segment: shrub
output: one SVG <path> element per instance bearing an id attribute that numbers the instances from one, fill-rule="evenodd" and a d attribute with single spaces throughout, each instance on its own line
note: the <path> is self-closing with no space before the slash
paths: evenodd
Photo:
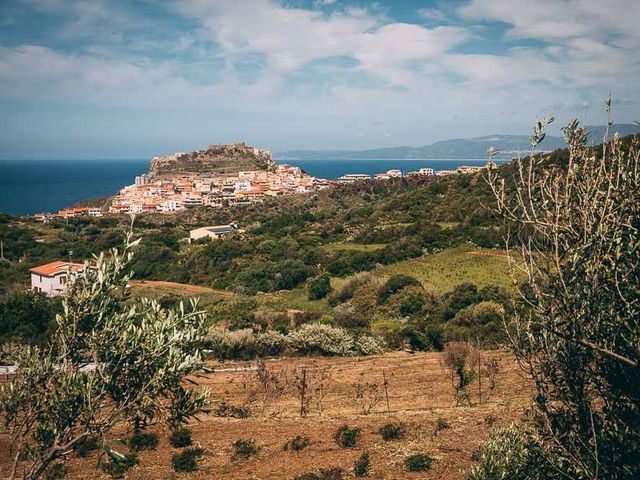
<path id="1" fill-rule="evenodd" d="M 356 339 L 355 344 L 355 348 L 359 354 L 364 355 L 379 355 L 384 353 L 385 343 L 381 338 L 369 335 L 362 335 Z"/>
<path id="2" fill-rule="evenodd" d="M 103 471 L 114 478 L 123 478 L 128 470 L 139 463 L 138 455 L 134 452 L 131 452 L 125 455 L 121 454 L 110 449 L 106 449 L 106 453 L 109 458 L 108 462 L 102 462 L 100 465 Z"/>
<path id="3" fill-rule="evenodd" d="M 368 476 L 370 469 L 370 457 L 368 453 L 364 452 L 354 464 L 354 473 L 356 477 L 363 477 Z"/>
<path id="4" fill-rule="evenodd" d="M 155 449 L 159 442 L 159 437 L 157 433 L 153 432 L 135 432 L 131 437 L 128 442 L 129 447 L 134 451 L 151 450 Z"/>
<path id="5" fill-rule="evenodd" d="M 434 459 L 427 454 L 423 453 L 418 453 L 409 456 L 405 458 L 404 464 L 407 471 L 412 472 L 420 472 L 425 471 L 430 469 Z"/>
<path id="6" fill-rule="evenodd" d="M 75 444 L 74 449 L 79 457 L 87 457 L 92 452 L 96 450 L 100 447 L 100 443 L 97 437 L 91 436 L 92 437 L 87 437 L 81 440 Z"/>
<path id="7" fill-rule="evenodd" d="M 344 471 L 340 468 L 330 468 L 328 469 L 322 469 L 317 472 L 311 472 L 300 475 L 294 477 L 294 480 L 342 480 L 344 477 Z"/>
<path id="8" fill-rule="evenodd" d="M 287 337 L 287 345 L 294 351 L 305 354 L 340 355 L 351 355 L 355 353 L 353 337 L 343 329 L 319 323 L 312 323 L 304 325 L 296 331 L 290 333 Z"/>
<path id="9" fill-rule="evenodd" d="M 173 455 L 171 462 L 173 469 L 177 472 L 192 472 L 197 470 L 198 466 L 198 461 L 205 451 L 200 447 L 189 447 Z"/>
<path id="10" fill-rule="evenodd" d="M 335 440 L 338 445 L 342 448 L 350 448 L 355 446 L 359 439 L 360 435 L 360 429 L 357 427 L 349 427 L 348 425 L 344 425 L 338 429 L 335 434 Z"/>
<path id="11" fill-rule="evenodd" d="M 223 400 L 215 411 L 216 416 L 220 417 L 237 418 L 248 418 L 252 415 L 248 408 L 243 407 L 235 406 Z"/>
<path id="12" fill-rule="evenodd" d="M 286 349 L 286 336 L 279 332 L 274 330 L 266 330 L 266 331 L 257 335 L 256 339 L 257 347 L 256 349 L 258 354 L 262 356 L 275 356 L 280 354 Z"/>
<path id="13" fill-rule="evenodd" d="M 540 439 L 530 434 L 520 426 L 511 425 L 503 428 L 496 429 L 489 438 L 481 447 L 476 455 L 475 461 L 480 461 L 480 465 L 472 467 L 466 474 L 466 480 L 489 480 L 498 479 L 521 480 L 541 480 L 555 477 L 544 457 L 544 452 Z"/>
<path id="14" fill-rule="evenodd" d="M 191 445 L 192 441 L 191 430 L 187 428 L 181 428 L 183 429 L 176 430 L 171 433 L 169 441 L 171 445 L 175 448 L 183 448 Z"/>
<path id="15" fill-rule="evenodd" d="M 355 276 L 350 280 L 339 290 L 332 293 L 328 300 L 330 305 L 334 306 L 352 299 L 356 291 L 361 287 L 368 284 L 373 283 L 374 277 L 369 273 L 364 273 Z"/>
<path id="16" fill-rule="evenodd" d="M 287 441 L 284 445 L 284 450 L 290 450 L 298 452 L 309 446 L 310 442 L 309 438 L 303 435 L 299 435 Z"/>
<path id="17" fill-rule="evenodd" d="M 308 281 L 308 300 L 319 300 L 325 298 L 332 290 L 332 288 L 329 275 L 325 273 L 313 278 Z"/>
<path id="18" fill-rule="evenodd" d="M 53 464 L 51 468 L 46 472 L 45 477 L 44 475 L 45 480 L 63 480 L 68 475 L 69 469 L 67 465 L 61 462 Z"/>
<path id="19" fill-rule="evenodd" d="M 450 424 L 444 419 L 442 418 L 438 418 L 436 422 L 435 428 L 434 431 L 434 436 L 436 436 L 441 432 L 445 430 L 450 428 Z"/>
<path id="20" fill-rule="evenodd" d="M 257 347 L 256 336 L 252 329 L 244 329 L 231 331 L 214 326 L 208 332 L 204 340 L 206 345 L 213 353 L 216 358 L 223 359 L 246 358 L 252 358 L 256 355 Z"/>
<path id="21" fill-rule="evenodd" d="M 240 439 L 233 443 L 234 452 L 232 457 L 234 460 L 247 458 L 257 454 L 259 452 L 259 448 L 256 444 L 254 440 L 248 439 Z"/>
<path id="22" fill-rule="evenodd" d="M 442 363 L 450 376 L 457 405 L 465 403 L 470 404 L 471 402 L 467 388 L 475 378 L 476 374 L 473 368 L 477 361 L 479 353 L 470 342 L 448 342 L 445 346 L 444 352 L 442 358 Z"/>
<path id="23" fill-rule="evenodd" d="M 351 302 L 347 302 L 339 305 L 334 308 L 334 322 L 341 327 L 349 329 L 362 329 L 367 328 L 370 324 L 370 312 L 364 313 L 357 310 Z"/>
<path id="24" fill-rule="evenodd" d="M 403 438 L 406 433 L 406 425 L 403 423 L 388 423 L 383 426 L 378 430 L 384 441 L 389 441 Z"/>
<path id="25" fill-rule="evenodd" d="M 392 275 L 380 289 L 378 295 L 378 304 L 383 305 L 390 296 L 408 286 L 421 286 L 420 282 L 411 276 L 405 275 Z"/>

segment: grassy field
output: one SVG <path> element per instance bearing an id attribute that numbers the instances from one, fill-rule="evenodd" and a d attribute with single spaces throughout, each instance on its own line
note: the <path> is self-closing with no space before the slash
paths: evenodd
<path id="1" fill-rule="evenodd" d="M 170 447 L 166 430 L 158 429 L 160 443 L 155 450 L 140 452 L 141 463 L 126 474 L 129 480 L 207 479 L 262 480 L 273 479 L 292 480 L 296 475 L 328 468 L 344 469 L 344 479 L 353 478 L 353 462 L 364 452 L 368 452 L 371 459 L 370 479 L 430 479 L 451 480 L 464 478 L 464 471 L 473 464 L 472 455 L 494 427 L 520 420 L 531 396 L 528 385 L 518 374 L 512 357 L 503 352 L 486 352 L 487 356 L 495 357 L 500 367 L 495 389 L 491 394 L 485 390 L 480 404 L 475 381 L 471 386 L 472 406 L 456 407 L 450 381 L 440 363 L 440 354 L 394 352 L 382 356 L 319 358 L 283 358 L 265 361 L 269 374 L 286 385 L 280 394 L 266 394 L 255 370 L 256 362 L 213 362 L 209 365 L 215 371 L 195 380 L 208 386 L 215 401 L 224 400 L 235 406 L 243 405 L 251 411 L 250 419 L 219 418 L 212 413 L 203 415 L 191 425 L 194 439 L 205 451 L 197 472 L 176 474 L 171 467 L 171 456 L 179 450 Z M 305 418 L 299 416 L 299 394 L 292 380 L 301 367 L 313 372 L 325 371 L 329 374 L 323 381 L 322 408 L 314 399 Z M 96 465 L 98 451 L 87 458 L 70 455 L 68 479 L 109 479 Z M 428 453 L 433 459 L 431 470 L 420 473 L 407 473 L 402 465 L 406 456 L 420 452 Z M 336 430 L 344 424 L 361 428 L 360 438 L 354 448 L 341 448 L 333 441 Z M 240 439 L 254 440 L 259 449 L 258 455 L 244 459 L 233 459 L 232 443 Z M 380 427 L 390 422 L 403 422 L 406 426 L 405 438 L 384 442 L 379 433 Z M 374 405 L 366 415 L 356 397 L 356 384 L 378 385 L 378 396 L 365 395 L 366 402 Z M 297 435 L 306 435 L 311 445 L 299 452 L 284 450 L 283 444 Z M 320 377 L 310 376 L 310 391 L 316 391 Z M 115 448 L 126 451 L 116 432 L 113 437 Z M 6 436 L 0 435 L 0 451 L 8 447 Z M 7 457 L 0 459 L 0 471 L 7 471 Z M 382 391 L 385 377 L 387 381 L 388 405 Z"/>
<path id="2" fill-rule="evenodd" d="M 449 291 L 461 283 L 471 283 L 481 286 L 492 284 L 502 286 L 508 289 L 514 289 L 505 250 L 481 249 L 468 245 L 458 247 L 449 249 L 438 253 L 419 258 L 396 263 L 380 269 L 375 272 L 380 278 L 385 278 L 395 274 L 406 274 L 414 277 L 422 283 L 425 288 L 441 293 Z"/>
<path id="3" fill-rule="evenodd" d="M 346 242 L 336 242 L 328 244 L 322 246 L 321 249 L 328 252 L 340 250 L 346 250 L 366 252 L 371 251 L 379 250 L 385 247 L 387 244 L 366 244 Z"/>

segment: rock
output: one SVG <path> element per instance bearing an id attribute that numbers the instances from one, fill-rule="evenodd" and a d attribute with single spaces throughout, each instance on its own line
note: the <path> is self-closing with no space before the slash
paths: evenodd
<path id="1" fill-rule="evenodd" d="M 210 146 L 205 150 L 201 150 L 188 153 L 176 153 L 168 156 L 156 157 L 152 159 L 149 171 L 149 175 L 153 178 L 165 177 L 188 173 L 208 173 L 233 174 L 240 171 L 259 170 L 275 171 L 276 163 L 268 150 L 262 150 L 242 143 L 225 145 L 219 144 Z"/>

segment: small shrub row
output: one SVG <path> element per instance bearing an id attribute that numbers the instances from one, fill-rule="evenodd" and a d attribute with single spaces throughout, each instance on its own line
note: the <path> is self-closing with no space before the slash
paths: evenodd
<path id="1" fill-rule="evenodd" d="M 252 358 L 262 356 L 275 356 L 286 351 L 299 354 L 315 354 L 329 356 L 367 355 L 380 354 L 384 352 L 384 343 L 380 338 L 367 335 L 355 337 L 344 329 L 320 323 L 309 323 L 285 335 L 277 331 L 269 330 L 262 333 L 255 333 L 250 329 L 246 329 L 231 331 L 213 327 L 208 333 L 205 339 L 206 346 L 215 357 L 223 359 L 240 358 Z"/>

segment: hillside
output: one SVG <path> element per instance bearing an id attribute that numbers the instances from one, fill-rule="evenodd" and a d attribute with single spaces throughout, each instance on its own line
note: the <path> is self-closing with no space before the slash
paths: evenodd
<path id="1" fill-rule="evenodd" d="M 429 145 L 415 147 L 407 146 L 373 149 L 360 151 L 340 150 L 328 150 L 324 151 L 304 150 L 287 151 L 275 153 L 278 159 L 302 159 L 306 160 L 334 158 L 359 160 L 378 159 L 473 159 L 486 158 L 488 148 L 493 147 L 498 150 L 497 156 L 503 158 L 513 158 L 528 152 L 530 148 L 529 135 L 512 135 L 495 134 L 467 139 L 462 138 L 439 141 Z M 565 148 L 565 143 L 562 137 L 548 135 L 540 145 L 541 149 L 548 151 Z M 611 134 L 618 132 L 622 136 L 626 136 L 640 132 L 640 126 L 632 124 L 614 124 L 610 130 Z M 605 125 L 589 127 L 589 142 L 595 144 L 601 143 L 606 129 Z"/>
<path id="2" fill-rule="evenodd" d="M 222 144 L 210 145 L 207 149 L 185 153 L 176 153 L 166 156 L 154 157 L 151 162 L 149 172 L 150 176 L 156 178 L 188 173 L 236 173 L 243 170 L 271 170 L 276 166 L 270 152 L 240 143 L 239 144 L 221 145 Z"/>

